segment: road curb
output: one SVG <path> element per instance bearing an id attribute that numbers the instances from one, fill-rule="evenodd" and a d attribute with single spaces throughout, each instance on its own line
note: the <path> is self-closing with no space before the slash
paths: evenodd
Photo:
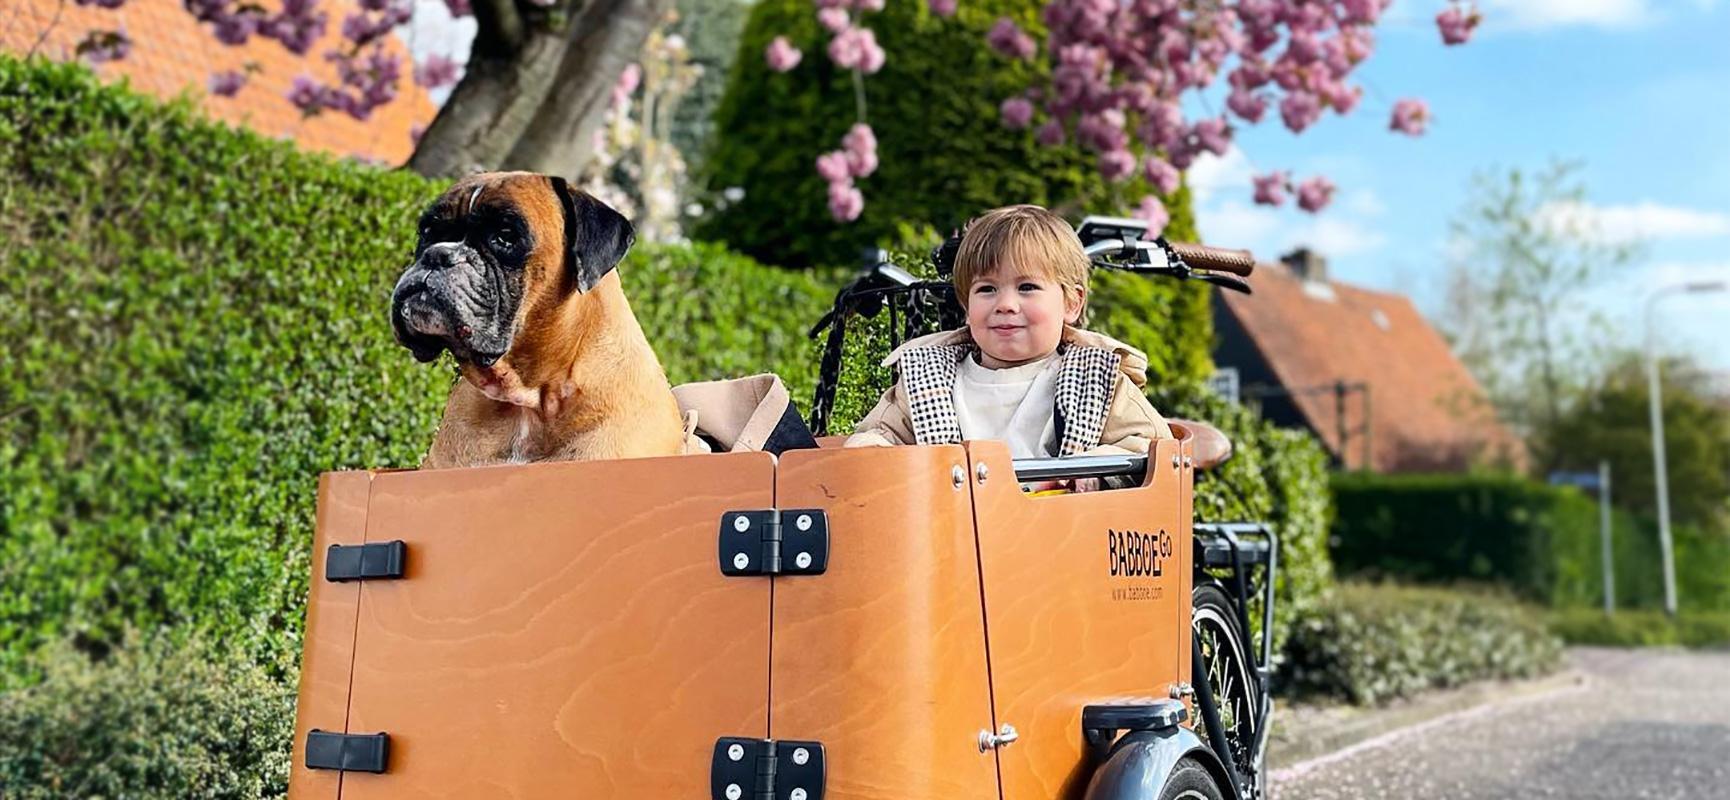
<path id="1" fill-rule="evenodd" d="M 1585 674 L 1572 668 L 1551 675 L 1525 681 L 1488 681 L 1430 693 L 1379 708 L 1295 705 L 1275 708 L 1268 758 L 1271 779 L 1275 783 L 1295 779 L 1315 768 L 1365 750 L 1384 746 L 1408 735 L 1459 719 L 1483 714 L 1569 692 L 1582 690 L 1590 683 Z"/>

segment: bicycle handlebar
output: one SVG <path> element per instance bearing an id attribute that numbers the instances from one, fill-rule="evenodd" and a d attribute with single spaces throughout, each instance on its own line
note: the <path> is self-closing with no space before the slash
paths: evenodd
<path id="1" fill-rule="evenodd" d="M 1174 242 L 1169 245 L 1187 264 L 1194 268 L 1224 272 L 1245 277 L 1252 273 L 1255 265 L 1255 259 L 1249 250 L 1219 248 L 1196 244 Z"/>

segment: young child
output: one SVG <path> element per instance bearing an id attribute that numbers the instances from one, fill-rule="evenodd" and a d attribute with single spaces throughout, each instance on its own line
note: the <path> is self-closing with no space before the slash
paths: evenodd
<path id="1" fill-rule="evenodd" d="M 968 439 L 1005 440 L 1014 458 L 1149 452 L 1151 440 L 1173 436 L 1168 425 L 1143 395 L 1147 362 L 1145 354 L 1108 337 L 1076 327 L 1084 320 L 1090 265 L 1079 240 L 1065 220 L 1038 206 L 1019 205 L 990 210 L 967 226 L 955 258 L 953 282 L 966 310 L 967 327 L 910 340 L 895 350 L 884 363 L 897 367 L 898 380 L 845 443 L 848 447 L 955 443 Z M 1036 490 L 1070 486 L 1069 482 L 1046 482 L 1031 487 Z M 1097 488 L 1097 481 L 1083 480 L 1071 487 L 1079 491 Z"/>

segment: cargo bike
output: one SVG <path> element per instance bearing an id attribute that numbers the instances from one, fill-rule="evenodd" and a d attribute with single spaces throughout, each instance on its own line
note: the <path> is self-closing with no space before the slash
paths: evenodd
<path id="1" fill-rule="evenodd" d="M 802 800 L 1255 798 L 1265 795 L 1263 762 L 1270 709 L 1267 687 L 1277 540 L 1267 525 L 1194 522 L 1195 475 L 1230 452 L 1221 435 L 1201 424 L 1181 422 L 1145 456 L 1012 460 L 1002 442 L 844 450 L 835 436 L 813 449 L 423 471 L 354 471 L 321 476 L 290 790 L 291 798 L 698 798 Z M 958 308 L 944 286 L 879 263 L 842 291 L 817 332 L 828 336 L 812 427 L 827 426 L 848 321 L 887 312 L 899 337 L 953 320 Z M 1247 291 L 1248 255 L 1142 239 L 1137 221 L 1090 217 L 1079 231 L 1096 266 L 1207 281 Z M 1036 497 L 1022 490 L 1028 480 L 1131 476 L 1128 489 Z"/>

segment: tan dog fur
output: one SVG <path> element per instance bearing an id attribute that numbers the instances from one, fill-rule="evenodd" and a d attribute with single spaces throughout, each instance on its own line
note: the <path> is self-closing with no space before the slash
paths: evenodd
<path id="1" fill-rule="evenodd" d="M 439 202 L 465 202 L 477 189 L 494 203 L 501 195 L 527 218 L 537 242 L 527 261 L 515 335 L 505 356 L 488 369 L 461 362 L 461 378 L 451 393 L 438 431 L 421 467 L 429 469 L 537 461 L 586 460 L 673 455 L 682 452 L 685 437 L 678 408 L 664 372 L 622 290 L 617 269 L 608 273 L 586 292 L 578 292 L 566 272 L 566 234 L 564 210 L 547 177 L 525 173 L 491 173 L 460 180 Z"/>

